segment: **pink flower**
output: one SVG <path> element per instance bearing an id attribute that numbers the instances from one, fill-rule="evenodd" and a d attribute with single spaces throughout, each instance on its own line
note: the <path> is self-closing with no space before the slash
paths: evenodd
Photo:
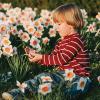
<path id="1" fill-rule="evenodd" d="M 34 36 L 37 38 L 41 38 L 42 34 L 43 36 L 42 32 L 36 31 L 35 32 L 33 35 Z"/>
<path id="2" fill-rule="evenodd" d="M 50 27 L 49 33 L 50 37 L 55 37 L 56 36 L 56 32 L 55 29 L 51 28 Z"/>
<path id="3" fill-rule="evenodd" d="M 96 23 L 93 22 L 93 23 L 86 27 L 88 28 L 87 31 L 88 32 L 93 32 L 91 33 L 96 32 Z"/>
<path id="4" fill-rule="evenodd" d="M 28 42 L 30 39 L 29 35 L 25 32 L 24 33 L 21 37 L 22 40 L 26 42 Z"/>
<path id="5" fill-rule="evenodd" d="M 41 40 L 43 40 L 43 44 L 47 44 L 49 41 L 48 37 L 46 37 Z"/>

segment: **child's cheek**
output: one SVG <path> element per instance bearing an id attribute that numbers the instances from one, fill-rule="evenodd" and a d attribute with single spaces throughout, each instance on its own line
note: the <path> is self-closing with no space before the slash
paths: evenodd
<path id="1" fill-rule="evenodd" d="M 61 29 L 61 27 L 58 26 L 57 29 L 58 33 Z"/>

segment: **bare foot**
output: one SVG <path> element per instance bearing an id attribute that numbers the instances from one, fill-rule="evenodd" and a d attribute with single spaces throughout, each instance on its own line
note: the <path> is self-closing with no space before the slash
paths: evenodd
<path id="1" fill-rule="evenodd" d="M 10 94 L 6 92 L 5 91 L 2 95 L 2 98 L 5 100 L 14 100 L 11 94 Z"/>

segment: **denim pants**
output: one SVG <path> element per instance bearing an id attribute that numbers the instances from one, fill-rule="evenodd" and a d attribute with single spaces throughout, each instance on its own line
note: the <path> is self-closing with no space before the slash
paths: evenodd
<path id="1" fill-rule="evenodd" d="M 72 72 L 73 73 L 65 73 L 65 71 L 56 71 L 58 72 L 46 73 L 46 72 L 39 74 L 32 79 L 26 81 L 23 83 L 27 84 L 27 88 L 26 86 L 23 93 L 20 88 L 14 89 L 13 89 L 10 91 L 8 92 L 13 96 L 14 100 L 19 100 L 16 98 L 20 95 L 26 95 L 27 93 L 31 93 L 35 94 L 36 93 L 40 93 L 44 95 L 48 94 L 48 93 L 52 92 L 51 90 L 56 88 L 59 87 L 64 88 L 62 89 L 65 94 L 75 95 L 87 92 L 90 86 L 91 82 L 92 81 L 88 78 L 90 77 L 83 77 L 79 76 Z M 44 85 L 49 85 L 49 89 L 51 89 L 46 91 L 46 89 L 45 87 L 45 91 L 43 91 L 41 90 Z"/>

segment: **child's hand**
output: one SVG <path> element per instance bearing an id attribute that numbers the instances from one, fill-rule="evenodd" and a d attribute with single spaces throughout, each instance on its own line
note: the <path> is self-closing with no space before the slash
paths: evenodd
<path id="1" fill-rule="evenodd" d="M 27 56 L 29 54 L 30 50 L 30 48 L 29 47 L 25 47 L 24 49 Z"/>
<path id="2" fill-rule="evenodd" d="M 37 53 L 34 53 L 30 54 L 29 52 L 28 58 L 29 56 L 29 61 L 32 62 L 36 62 L 42 59 L 42 55 Z"/>
<path id="3" fill-rule="evenodd" d="M 42 55 L 37 53 L 36 52 L 36 51 L 28 47 L 27 47 L 23 50 L 25 50 L 26 54 L 28 57 L 30 62 L 35 62 L 42 59 Z"/>
<path id="4" fill-rule="evenodd" d="M 30 52 L 32 54 L 36 52 L 36 51 L 28 47 L 24 47 L 26 48 L 24 49 L 27 56 Z"/>

